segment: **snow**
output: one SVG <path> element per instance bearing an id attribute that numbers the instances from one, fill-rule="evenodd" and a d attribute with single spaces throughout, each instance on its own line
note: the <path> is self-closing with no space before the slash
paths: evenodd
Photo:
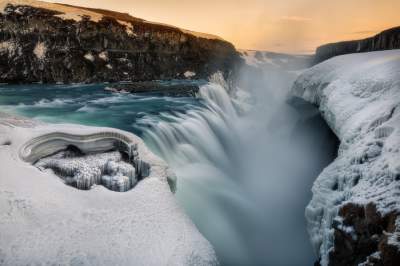
<path id="1" fill-rule="evenodd" d="M 76 21 L 81 21 L 83 16 L 91 17 L 89 18 L 95 22 L 99 22 L 103 17 L 101 14 L 91 11 L 74 7 L 62 5 L 61 4 L 51 3 L 41 1 L 31 0 L 0 0 L 0 11 L 4 12 L 5 7 L 9 4 L 16 6 L 21 5 L 31 6 L 36 8 L 40 8 L 57 11 L 64 14 L 55 15 L 63 19 L 68 19 Z"/>
<path id="2" fill-rule="evenodd" d="M 241 56 L 245 61 L 247 65 L 258 67 L 258 66 L 266 64 L 269 64 L 273 66 L 277 66 L 275 62 L 269 58 L 263 57 L 263 59 L 260 59 L 256 57 L 257 52 L 258 53 L 262 55 L 262 52 L 253 50 L 239 50 L 240 53 L 241 51 Z"/>
<path id="3" fill-rule="evenodd" d="M 33 51 L 33 52 L 35 55 L 39 60 L 43 60 L 45 57 L 46 56 L 47 48 L 44 42 L 38 42 L 35 47 Z"/>
<path id="4" fill-rule="evenodd" d="M 299 74 L 310 66 L 311 61 L 311 57 L 307 55 L 298 55 L 278 53 L 271 52 L 265 51 L 249 50 L 239 49 L 240 54 L 242 58 L 248 66 L 259 68 L 272 69 L 284 69 L 284 70 L 294 74 Z"/>
<path id="5" fill-rule="evenodd" d="M 400 250 L 400 217 L 397 217 L 395 223 L 396 229 L 393 233 L 389 233 L 388 240 L 388 244 L 393 246 L 397 247 L 398 250 Z"/>
<path id="6" fill-rule="evenodd" d="M 189 34 L 195 36 L 199 38 L 209 39 L 214 40 L 212 39 L 224 41 L 224 39 L 216 35 L 205 33 L 193 31 L 181 28 L 178 29 L 187 34 Z"/>
<path id="7" fill-rule="evenodd" d="M 143 21 L 146 23 L 153 24 L 155 25 L 166 26 L 168 27 L 177 29 L 183 32 L 184 33 L 192 35 L 196 37 L 201 38 L 213 40 L 218 40 L 225 41 L 224 39 L 216 35 L 205 33 L 193 31 L 181 28 L 168 24 L 164 23 L 154 22 L 146 20 Z"/>
<path id="8" fill-rule="evenodd" d="M 400 50 L 376 52 L 338 56 L 315 66 L 302 74 L 295 83 L 292 90 L 293 94 L 319 106 L 322 115 L 341 141 L 338 158 L 322 172 L 313 185 L 313 197 L 306 210 L 306 217 L 308 221 L 308 230 L 315 250 L 321 257 L 321 265 L 328 265 L 328 252 L 332 248 L 333 240 L 332 220 L 337 218 L 339 208 L 347 203 L 362 205 L 373 202 L 382 215 L 395 211 L 400 212 L 400 199 L 399 194 L 400 180 Z"/>
<path id="9" fill-rule="evenodd" d="M 197 75 L 195 74 L 197 73 L 190 71 L 186 71 L 184 74 L 185 77 L 187 78 L 191 78 Z"/>
<path id="10" fill-rule="evenodd" d="M 17 47 L 15 43 L 11 41 L 2 41 L 4 42 L 0 42 L 0 54 L 2 54 L 7 53 L 10 57 L 14 55 Z"/>
<path id="11" fill-rule="evenodd" d="M 109 60 L 108 55 L 109 54 L 105 51 L 102 52 L 98 54 L 99 58 L 103 60 L 104 61 L 108 61 Z"/>
<path id="12" fill-rule="evenodd" d="M 37 121 L 0 113 L 0 162 L 2 170 L 0 174 L 0 260 L 3 265 L 24 265 L 33 264 L 64 265 L 131 265 L 134 261 L 134 265 L 217 265 L 215 254 L 209 242 L 202 236 L 177 203 L 168 186 L 167 177 L 173 175 L 164 162 L 148 150 L 141 139 L 127 132 L 109 128 L 101 128 L 67 124 L 50 125 Z M 102 186 L 95 186 L 88 190 L 80 190 L 66 184 L 51 171 L 46 170 L 42 171 L 21 159 L 21 155 L 35 151 L 29 148 L 21 153 L 27 142 L 36 143 L 44 140 L 38 137 L 61 134 L 80 135 L 100 134 L 98 132 L 110 132 L 104 137 L 120 134 L 137 145 L 137 149 L 141 159 L 149 163 L 151 167 L 148 177 L 142 180 L 132 189 L 123 193 L 111 191 Z M 111 177 L 120 165 L 116 162 L 105 166 Z M 100 155 L 95 156 L 113 157 L 118 155 Z M 54 141 L 49 143 L 51 148 L 56 146 Z"/>
<path id="13" fill-rule="evenodd" d="M 130 36 L 136 36 L 135 32 L 134 34 L 134 29 L 132 23 L 130 22 L 119 20 L 117 20 L 119 24 L 124 25 L 126 28 L 126 33 Z"/>
<path id="14" fill-rule="evenodd" d="M 93 62 L 95 61 L 95 59 L 92 53 L 90 52 L 86 54 L 85 53 L 84 58 L 87 60 Z"/>

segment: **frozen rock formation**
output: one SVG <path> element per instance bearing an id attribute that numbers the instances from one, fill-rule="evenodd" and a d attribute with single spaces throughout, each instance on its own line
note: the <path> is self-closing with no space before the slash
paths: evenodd
<path id="1" fill-rule="evenodd" d="M 80 189 L 86 190 L 90 189 L 95 185 L 102 185 L 111 190 L 115 191 L 124 192 L 129 190 L 138 182 L 135 169 L 133 165 L 123 160 L 122 155 L 119 151 L 109 152 L 97 154 L 83 155 L 75 154 L 68 150 L 40 160 L 34 165 L 40 169 L 52 169 L 55 173 L 63 178 L 66 183 Z"/>
<path id="2" fill-rule="evenodd" d="M 202 236 L 177 203 L 168 185 L 168 177 L 174 177 L 164 162 L 148 150 L 141 139 L 127 132 L 114 129 L 62 124 L 52 125 L 0 113 L 0 212 L 0 265 L 7 265 L 147 265 L 218 265 L 213 248 L 206 239 Z M 105 152 L 113 142 L 106 138 L 114 135 L 114 144 L 124 136 L 125 140 L 137 147 L 137 154 L 149 167 L 139 166 L 146 177 L 136 184 L 134 188 L 124 193 L 117 193 L 100 186 L 94 186 L 89 190 L 80 190 L 62 183 L 59 177 L 49 170 L 42 171 L 31 164 L 38 157 L 37 165 L 51 165 L 64 170 L 70 169 L 72 175 L 99 176 L 92 167 L 103 168 L 104 174 L 100 181 L 105 186 L 117 191 L 128 182 L 127 177 L 137 177 L 139 171 L 138 167 L 128 163 L 123 147 L 112 152 Z M 63 145 L 70 142 L 88 154 L 80 155 L 77 149 L 66 149 Z M 42 160 L 39 154 L 48 156 Z M 51 151 L 57 151 L 52 155 L 47 153 Z M 84 156 L 78 160 L 75 156 Z M 106 141 L 101 141 L 101 134 Z"/>
<path id="3" fill-rule="evenodd" d="M 309 233 L 316 252 L 320 255 L 322 265 L 400 265 L 399 237 L 400 197 L 400 50 L 355 54 L 335 57 L 312 68 L 302 74 L 294 84 L 293 91 L 295 95 L 319 106 L 321 113 L 329 125 L 341 141 L 338 158 L 322 172 L 315 182 L 313 188 L 313 197 L 306 210 Z"/>

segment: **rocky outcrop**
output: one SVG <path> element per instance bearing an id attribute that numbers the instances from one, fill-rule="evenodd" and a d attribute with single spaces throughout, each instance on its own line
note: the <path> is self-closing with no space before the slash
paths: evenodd
<path id="1" fill-rule="evenodd" d="M 353 53 L 368 52 L 374 51 L 396 49 L 400 49 L 400 27 L 396 27 L 384 31 L 372 37 L 361 40 L 347 41 L 335 43 L 328 44 L 318 47 L 316 51 L 315 58 L 315 64 L 319 63 L 335 56 Z"/>
<path id="2" fill-rule="evenodd" d="M 189 31 L 166 25 L 149 22 L 123 13 L 26 0 L 9 0 L 0 2 L 0 26 L 1 30 L 0 41 L 0 82 L 7 83 L 29 83 L 33 82 L 54 83 L 62 83 L 130 81 L 181 78 L 207 78 L 210 74 L 220 71 L 227 77 L 234 66 L 241 60 L 233 45 L 215 36 Z"/>
<path id="3" fill-rule="evenodd" d="M 126 83 L 114 84 L 107 87 L 104 90 L 117 93 L 147 93 L 165 96 L 184 97 L 195 97 L 199 91 L 199 87 L 201 83 L 188 81 L 179 81 L 175 80 L 175 81 L 164 82 L 160 81 L 146 81 Z"/>
<path id="4" fill-rule="evenodd" d="M 339 211 L 339 220 L 334 221 L 333 225 L 334 231 L 334 246 L 332 251 L 329 255 L 330 265 L 334 266 L 351 265 L 376 266 L 395 266 L 400 264 L 400 252 L 396 244 L 389 240 L 392 236 L 396 237 L 396 218 L 399 217 L 399 213 L 391 212 L 385 215 L 381 215 L 377 210 L 373 202 L 363 206 L 350 203 L 343 206 Z"/>

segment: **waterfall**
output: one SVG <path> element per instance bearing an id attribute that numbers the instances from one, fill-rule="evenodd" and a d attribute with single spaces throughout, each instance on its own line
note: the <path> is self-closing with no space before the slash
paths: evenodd
<path id="1" fill-rule="evenodd" d="M 235 124 L 238 117 L 237 112 L 229 94 L 221 84 L 209 83 L 200 87 L 198 97 L 202 104 L 199 108 L 187 110 L 184 114 L 176 113 L 165 113 L 161 115 L 161 119 L 149 117 L 141 120 L 145 141 L 151 148 L 168 162 L 178 177 L 176 194 L 178 199 L 199 229 L 210 241 L 214 246 L 221 260 L 227 254 L 234 258 L 236 262 L 240 262 L 247 252 L 245 246 L 241 243 L 235 223 L 229 219 L 233 217 L 227 214 L 220 202 L 225 202 L 227 207 L 238 208 L 244 210 L 250 210 L 251 206 L 242 195 L 239 184 L 235 180 L 240 171 L 240 164 L 236 155 L 240 152 L 240 141 Z"/>
<path id="2" fill-rule="evenodd" d="M 203 107 L 190 110 L 183 114 L 179 113 L 165 113 L 161 114 L 161 118 L 153 122 L 151 118 L 140 121 L 147 126 L 143 127 L 144 137 L 167 162 L 173 167 L 178 167 L 192 163 L 206 162 L 210 164 L 216 164 L 224 169 L 228 169 L 230 165 L 229 157 L 226 152 L 233 148 L 231 144 L 236 140 L 234 127 L 232 123 L 237 117 L 236 111 L 228 94 L 220 85 L 210 83 L 201 87 L 199 91 L 198 96 L 203 103 Z"/>
<path id="3" fill-rule="evenodd" d="M 145 141 L 153 150 L 166 160 L 177 176 L 177 199 L 202 233 L 212 244 L 222 265 L 311 265 L 314 259 L 305 229 L 304 208 L 309 199 L 312 181 L 318 174 L 325 162 L 321 162 L 320 150 L 327 149 L 318 144 L 322 138 L 311 133 L 302 138 L 293 137 L 293 133 L 301 128 L 301 118 L 296 111 L 285 103 L 285 90 L 271 85 L 252 93 L 257 102 L 252 105 L 252 109 L 244 114 L 237 111 L 242 102 L 232 98 L 232 94 L 245 94 L 241 91 L 229 92 L 218 77 L 213 77 L 214 82 L 201 86 L 198 95 L 201 104 L 198 108 L 192 106 L 183 113 L 166 113 L 156 116 L 147 116 L 141 119 L 141 128 Z M 312 130 L 322 135 L 323 129 Z M 289 257 L 284 255 L 289 251 L 293 255 Z"/>

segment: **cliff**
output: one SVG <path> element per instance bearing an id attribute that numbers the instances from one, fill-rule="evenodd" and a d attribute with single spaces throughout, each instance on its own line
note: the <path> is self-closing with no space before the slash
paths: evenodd
<path id="1" fill-rule="evenodd" d="M 227 77 L 235 64 L 241 60 L 233 45 L 216 36 L 184 30 L 173 26 L 155 23 L 133 17 L 127 14 L 110 11 L 27 0 L 2 0 L 0 4 L 0 25 L 1 29 L 0 42 L 0 83 L 29 83 L 33 82 L 54 83 L 61 83 L 130 81 L 181 78 L 204 78 L 220 70 Z"/>
<path id="2" fill-rule="evenodd" d="M 353 53 L 368 52 L 374 51 L 396 49 L 400 49 L 400 27 L 396 27 L 384 31 L 378 34 L 373 37 L 360 40 L 347 41 L 323 45 L 317 48 L 315 58 L 315 63 L 319 63 L 335 56 Z"/>
<path id="3" fill-rule="evenodd" d="M 317 65 L 303 73 L 296 81 L 293 88 L 293 94 L 318 106 L 323 117 L 338 137 L 340 141 L 338 156 L 320 175 L 312 187 L 313 197 L 306 209 L 306 216 L 311 240 L 323 266 L 360 265 L 366 266 L 379 265 L 391 266 L 400 265 L 400 109 L 400 85 L 399 81 L 400 65 L 400 50 L 392 50 L 339 56 Z"/>

